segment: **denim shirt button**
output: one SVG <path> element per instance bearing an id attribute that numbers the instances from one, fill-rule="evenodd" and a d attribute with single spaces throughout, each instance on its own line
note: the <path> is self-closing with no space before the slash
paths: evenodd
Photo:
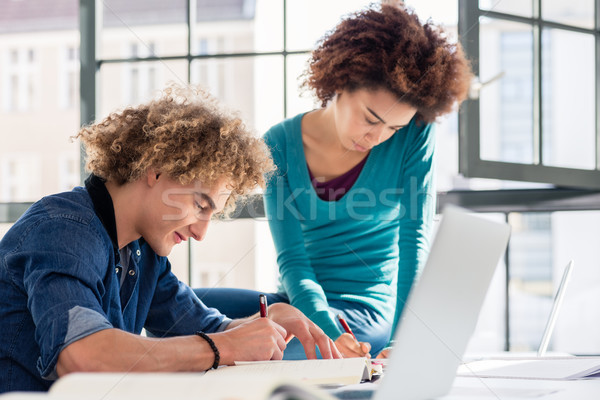
<path id="1" fill-rule="evenodd" d="M 141 255 L 141 251 L 139 249 L 136 251 L 136 255 L 139 257 Z"/>
<path id="2" fill-rule="evenodd" d="M 128 272 L 130 276 L 135 276 L 136 272 L 134 271 L 136 270 L 130 269 Z"/>
<path id="3" fill-rule="evenodd" d="M 115 273 L 117 273 L 118 274 L 120 270 L 120 268 L 118 267 L 115 268 Z"/>

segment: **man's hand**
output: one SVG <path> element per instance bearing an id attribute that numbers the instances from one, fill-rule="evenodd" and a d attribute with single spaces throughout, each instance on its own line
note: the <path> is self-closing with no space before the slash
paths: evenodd
<path id="1" fill-rule="evenodd" d="M 359 342 L 354 339 L 349 333 L 343 333 L 334 343 L 342 354 L 344 358 L 363 357 L 371 358 L 369 352 L 371 348 L 370 344 L 366 342 Z"/>
<path id="2" fill-rule="evenodd" d="M 210 335 L 220 353 L 222 365 L 233 365 L 235 361 L 247 361 L 278 360 L 282 359 L 283 353 L 286 346 L 285 338 L 289 335 L 285 329 L 281 326 L 267 318 L 256 318 L 258 319 L 247 320 L 231 327 L 220 333 L 215 333 Z"/>
<path id="3" fill-rule="evenodd" d="M 271 319 L 283 327 L 287 330 L 286 343 L 294 337 L 297 337 L 302 344 L 306 355 L 308 359 L 316 359 L 316 354 L 315 344 L 319 347 L 322 358 L 326 359 L 335 358 L 342 358 L 342 355 L 333 342 L 320 328 L 311 321 L 298 309 L 288 304 L 282 303 L 276 303 L 268 307 L 268 319 Z"/>

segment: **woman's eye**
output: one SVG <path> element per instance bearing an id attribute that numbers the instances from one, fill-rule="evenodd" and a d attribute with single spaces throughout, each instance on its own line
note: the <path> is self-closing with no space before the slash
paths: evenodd
<path id="1" fill-rule="evenodd" d="M 368 119 L 366 119 L 366 122 L 371 125 L 375 125 L 379 122 L 377 121 L 372 121 Z"/>
<path id="2" fill-rule="evenodd" d="M 195 202 L 195 204 L 196 208 L 200 211 L 203 211 L 204 209 L 203 205 L 202 207 L 198 202 Z"/>

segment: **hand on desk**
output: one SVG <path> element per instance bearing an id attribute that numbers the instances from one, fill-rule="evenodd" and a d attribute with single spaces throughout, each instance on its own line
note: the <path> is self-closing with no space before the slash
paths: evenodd
<path id="1" fill-rule="evenodd" d="M 370 358 L 369 352 L 371 348 L 370 344 L 366 342 L 359 342 L 354 339 L 351 334 L 347 333 L 343 333 L 335 342 L 335 344 L 344 357 L 344 358 L 361 357 L 365 357 Z"/>
<path id="2" fill-rule="evenodd" d="M 287 330 L 286 343 L 294 337 L 297 337 L 302 344 L 306 355 L 308 359 L 316 359 L 316 354 L 315 345 L 318 345 L 322 358 L 326 359 L 337 358 L 342 358 L 343 356 L 334 343 L 320 328 L 311 321 L 298 309 L 288 304 L 282 303 L 277 303 L 268 307 L 268 317 Z"/>

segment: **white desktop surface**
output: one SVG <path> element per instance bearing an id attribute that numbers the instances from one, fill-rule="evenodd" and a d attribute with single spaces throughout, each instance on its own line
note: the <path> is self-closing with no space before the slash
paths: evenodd
<path id="1" fill-rule="evenodd" d="M 503 379 L 489 378 L 457 377 L 449 394 L 439 400 L 527 400 L 531 399 L 540 400 L 597 400 L 600 396 L 600 379 L 561 381 L 525 379 Z M 56 400 L 74 400 L 72 397 L 42 393 L 22 393 L 14 392 L 0 395 L 0 400 L 41 400 L 45 399 Z M 152 392 L 153 385 L 161 385 L 160 380 L 153 379 L 149 384 L 147 393 L 141 393 L 137 396 L 129 396 L 126 400 L 145 399 L 154 399 Z M 375 383 L 368 383 L 347 386 L 343 389 L 372 390 L 379 386 Z M 179 400 L 198 399 L 197 394 L 190 393 L 189 397 L 177 399 Z M 388 400 L 403 400 L 401 399 L 384 399 Z M 77 400 L 86 400 L 79 397 Z"/>
<path id="2" fill-rule="evenodd" d="M 437 400 L 527 400 L 531 399 L 540 400 L 597 400 L 600 396 L 600 379 L 571 381 L 559 381 L 512 379 L 495 379 L 489 378 L 485 379 L 458 377 L 455 381 L 451 393 Z M 358 385 L 350 385 L 346 387 L 330 391 L 331 395 L 338 390 L 344 390 L 369 391 L 376 390 L 377 384 L 366 383 Z M 388 399 L 392 400 L 403 400 L 401 399 Z"/>
<path id="3" fill-rule="evenodd" d="M 455 381 L 452 389 L 449 395 L 442 398 L 446 400 L 485 399 L 517 400 L 532 399 L 577 400 L 598 399 L 600 395 L 600 379 L 596 379 L 569 381 L 555 381 L 520 379 L 497 379 L 491 378 L 485 379 L 458 377 Z"/>

